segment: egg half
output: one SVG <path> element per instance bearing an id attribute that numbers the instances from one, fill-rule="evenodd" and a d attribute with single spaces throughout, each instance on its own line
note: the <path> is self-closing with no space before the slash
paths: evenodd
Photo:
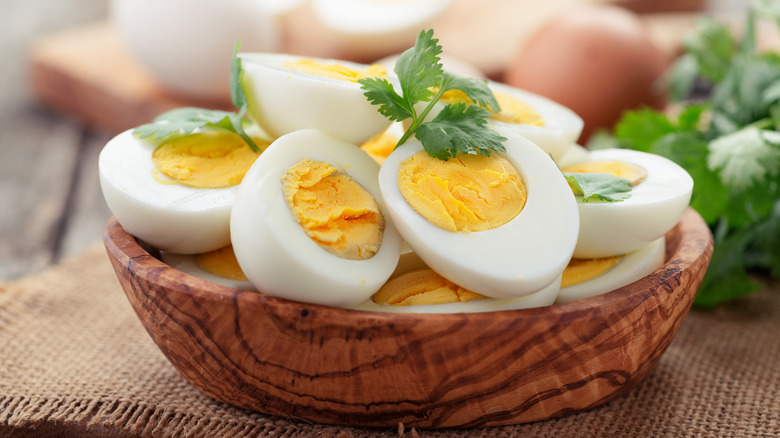
<path id="1" fill-rule="evenodd" d="M 559 160 L 578 139 L 583 129 L 584 123 L 580 117 L 568 108 L 543 96 L 493 81 L 486 81 L 501 107 L 499 112 L 492 111 L 487 124 L 506 137 L 506 132 L 514 132 L 528 139 L 547 153 L 555 160 Z M 463 102 L 470 102 L 462 92 L 449 90 L 428 114 L 427 119 L 432 119 L 448 103 Z M 428 103 L 417 103 L 416 108 L 421 112 Z"/>
<path id="2" fill-rule="evenodd" d="M 338 60 L 312 58 L 283 54 L 259 53 L 240 53 L 244 73 L 241 80 L 248 102 L 248 114 L 262 129 L 274 138 L 302 129 L 317 129 L 335 138 L 351 143 L 361 144 L 390 126 L 390 120 L 384 117 L 366 98 L 357 80 L 367 72 L 382 73 L 375 67 Z"/>
<path id="3" fill-rule="evenodd" d="M 622 256 L 617 264 L 604 273 L 592 279 L 565 287 L 561 287 L 555 303 L 565 303 L 598 295 L 620 288 L 644 277 L 663 265 L 665 254 L 665 237 L 662 237 L 643 247 Z"/>
<path id="4" fill-rule="evenodd" d="M 456 302 L 437 304 L 400 305 L 390 305 L 377 303 L 373 299 L 369 299 L 352 308 L 357 310 L 396 313 L 440 314 L 449 313 L 465 313 L 488 312 L 523 309 L 553 305 L 560 289 L 560 276 L 550 284 L 536 292 L 525 296 L 514 298 L 485 298 L 462 302 Z"/>
<path id="5" fill-rule="evenodd" d="M 241 290 L 256 291 L 254 287 L 240 270 L 235 259 L 232 248 L 228 246 L 208 253 L 198 254 L 177 254 L 164 251 L 160 251 L 160 257 L 162 261 L 172 267 L 195 277 L 217 284 Z"/>
<path id="6" fill-rule="evenodd" d="M 352 306 L 370 297 L 390 276 L 398 264 L 402 240 L 390 220 L 384 220 L 381 241 L 375 245 L 373 256 L 363 259 L 343 257 L 325 248 L 329 243 L 327 233 L 319 234 L 320 228 L 335 226 L 359 216 L 363 207 L 357 204 L 357 195 L 351 198 L 338 197 L 336 202 L 318 198 L 316 190 L 299 190 L 300 198 L 307 204 L 301 207 L 288 201 L 290 190 L 291 173 L 296 176 L 296 187 L 321 187 L 308 183 L 322 181 L 316 175 L 319 168 L 312 164 L 309 171 L 301 163 L 324 163 L 335 168 L 339 175 L 347 176 L 369 194 L 358 201 L 375 204 L 380 216 L 387 218 L 386 207 L 383 203 L 377 180 L 379 165 L 357 146 L 334 138 L 318 130 L 301 130 L 280 137 L 269 146 L 248 172 L 239 188 L 233 207 L 230 223 L 233 247 L 240 266 L 247 277 L 261 293 L 296 301 L 343 307 Z M 338 215 L 305 229 L 303 225 L 333 206 L 338 206 Z"/>
<path id="7" fill-rule="evenodd" d="M 168 140 L 141 139 L 128 130 L 113 138 L 105 145 L 99 157 L 99 179 L 104 198 L 111 212 L 129 233 L 159 249 L 175 253 L 186 254 L 202 253 L 220 248 L 230 244 L 229 222 L 231 209 L 241 178 L 257 157 L 238 135 L 222 131 L 201 132 Z M 166 152 L 160 157 L 165 173 L 155 164 L 155 153 Z M 203 180 L 197 184 L 193 179 Z"/>
<path id="8" fill-rule="evenodd" d="M 642 181 L 632 187 L 629 198 L 619 202 L 583 201 L 581 196 L 577 196 L 580 222 L 579 238 L 574 253 L 574 258 L 597 258 L 629 253 L 645 246 L 665 235 L 677 222 L 689 203 L 693 186 L 693 180 L 689 174 L 677 164 L 661 156 L 627 149 L 605 149 L 590 151 L 583 160 L 573 165 L 578 166 L 584 163 L 613 162 L 628 163 L 646 171 L 646 175 Z M 571 170 L 571 165 L 563 170 Z"/>
<path id="9" fill-rule="evenodd" d="M 403 238 L 425 263 L 445 278 L 460 286 L 481 294 L 496 298 L 514 298 L 535 293 L 550 285 L 562 272 L 571 257 L 577 238 L 579 223 L 576 204 L 573 194 L 557 166 L 543 150 L 518 134 L 510 132 L 505 143 L 506 153 L 493 154 L 504 158 L 515 168 L 524 183 L 527 194 L 524 206 L 519 213 L 502 225 L 480 231 L 466 232 L 448 230 L 435 225 L 410 205 L 401 190 L 398 177 L 405 161 L 424 150 L 420 142 L 413 138 L 390 154 L 382 166 L 379 175 L 379 182 L 388 212 Z M 438 182 L 432 177 L 433 190 L 458 190 L 473 184 L 467 180 Z M 457 201 L 452 203 L 458 210 L 464 207 Z M 431 205 L 442 205 L 434 200 Z M 480 198 L 488 193 L 476 194 Z"/>

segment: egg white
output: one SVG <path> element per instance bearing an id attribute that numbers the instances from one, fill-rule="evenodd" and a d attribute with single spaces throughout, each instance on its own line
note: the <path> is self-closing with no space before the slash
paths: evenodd
<path id="1" fill-rule="evenodd" d="M 259 291 L 266 294 L 296 301 L 342 307 L 352 306 L 368 298 L 382 286 L 397 266 L 402 241 L 387 214 L 377 182 L 378 164 L 357 146 L 334 138 L 316 130 L 300 130 L 281 137 L 272 143 L 250 169 L 239 187 L 233 207 L 230 224 L 234 252 L 244 273 Z M 285 171 L 303 159 L 327 162 L 349 175 L 373 196 L 385 218 L 384 236 L 378 252 L 371 258 L 364 260 L 350 260 L 341 258 L 322 249 L 307 235 L 290 210 L 284 197 L 282 179 Z"/>
<path id="2" fill-rule="evenodd" d="M 224 277 L 213 274 L 201 268 L 198 264 L 196 259 L 197 255 L 191 254 L 177 254 L 164 251 L 160 251 L 160 259 L 166 264 L 180 271 L 207 281 L 236 289 L 250 291 L 256 291 L 256 288 L 248 281 L 238 280 Z"/>
<path id="3" fill-rule="evenodd" d="M 624 149 L 602 149 L 588 152 L 586 161 L 615 160 L 634 164 L 643 168 L 648 172 L 645 180 L 632 188 L 630 198 L 619 202 L 603 202 L 593 201 L 584 203 L 581 196 L 577 197 L 580 221 L 579 237 L 574 253 L 575 258 L 597 258 L 623 254 L 634 251 L 665 235 L 677 222 L 689 203 L 693 185 L 693 180 L 687 172 L 674 162 L 658 155 Z"/>
<path id="4" fill-rule="evenodd" d="M 99 156 L 99 180 L 106 204 L 126 231 L 156 248 L 174 253 L 187 254 L 207 252 L 226 246 L 230 243 L 229 221 L 231 208 L 238 186 L 212 189 L 196 188 L 183 185 L 169 179 L 157 170 L 152 160 L 152 153 L 161 142 L 148 139 L 140 139 L 128 130 L 113 138 L 105 145 Z"/>
<path id="5" fill-rule="evenodd" d="M 588 281 L 566 287 L 561 288 L 555 303 L 565 303 L 598 295 L 617 289 L 648 275 L 663 265 L 665 256 L 665 237 L 661 237 L 646 246 L 624 255 L 620 261 L 608 271 L 601 275 Z"/>
<path id="6" fill-rule="evenodd" d="M 504 145 L 507 151 L 503 155 L 519 172 L 527 189 L 527 200 L 524 209 L 512 220 L 497 228 L 470 233 L 446 231 L 430 223 L 407 203 L 398 186 L 399 162 L 424 149 L 421 143 L 414 138 L 396 149 L 382 165 L 379 175 L 379 182 L 387 209 L 395 225 L 405 240 L 428 266 L 452 282 L 475 292 L 494 298 L 513 298 L 531 294 L 546 287 L 559 277 L 571 257 L 577 238 L 579 226 L 576 203 L 572 192 L 557 166 L 544 151 L 518 134 L 510 132 Z"/>
<path id="7" fill-rule="evenodd" d="M 489 119 L 488 124 L 504 135 L 507 130 L 516 132 L 534 143 L 556 160 L 560 159 L 579 138 L 584 127 L 584 122 L 582 118 L 568 108 L 546 97 L 504 84 L 488 80 L 489 87 L 494 91 L 512 96 L 528 105 L 538 112 L 544 121 L 544 125 L 540 126 L 510 123 Z"/>
<path id="8" fill-rule="evenodd" d="M 260 53 L 239 53 L 244 72 L 242 83 L 248 102 L 248 115 L 266 132 L 274 138 L 302 129 L 317 129 L 333 137 L 350 143 L 361 144 L 388 127 L 391 121 L 380 114 L 364 95 L 360 84 L 296 71 L 281 67 L 284 62 L 313 59 L 325 64 L 337 63 L 358 70 L 364 70 L 369 66 L 340 60 L 323 59 L 284 54 Z"/>
<path id="9" fill-rule="evenodd" d="M 464 302 L 418 305 L 384 305 L 375 302 L 370 298 L 351 309 L 357 310 L 396 313 L 440 314 L 449 313 L 465 313 L 488 312 L 523 309 L 553 305 L 560 289 L 560 276 L 554 282 L 532 294 L 515 298 L 486 298 Z"/>

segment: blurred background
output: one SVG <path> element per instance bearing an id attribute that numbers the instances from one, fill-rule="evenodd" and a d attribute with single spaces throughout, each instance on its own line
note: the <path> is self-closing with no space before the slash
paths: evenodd
<path id="1" fill-rule="evenodd" d="M 622 110 L 640 105 L 664 106 L 659 79 L 679 51 L 682 38 L 701 14 L 719 15 L 739 26 L 748 0 L 556 0 L 552 1 L 488 0 L 229 0 L 218 2 L 203 0 L 3 0 L 0 18 L 0 216 L 0 280 L 9 280 L 39 269 L 98 242 L 109 213 L 102 200 L 97 179 L 97 157 L 104 143 L 118 132 L 146 122 L 167 109 L 188 105 L 229 108 L 228 65 L 235 40 L 241 39 L 244 51 L 273 51 L 369 62 L 392 56 L 411 46 L 418 30 L 432 27 L 444 47 L 444 63 L 448 68 L 516 85 L 548 96 L 575 109 L 587 122 L 581 142 L 598 129 L 608 129 Z M 583 24 L 577 19 L 588 16 L 580 6 L 604 7 Z M 603 48 L 603 59 L 593 55 L 593 47 Z"/>

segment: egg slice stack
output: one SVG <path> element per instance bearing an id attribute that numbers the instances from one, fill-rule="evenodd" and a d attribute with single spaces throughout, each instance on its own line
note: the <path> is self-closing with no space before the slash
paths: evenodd
<path id="1" fill-rule="evenodd" d="M 663 235 L 675 224 L 688 201 L 683 190 L 667 200 L 676 180 L 665 181 L 665 169 L 653 167 L 655 158 L 621 155 L 607 157 L 584 151 L 571 155 L 583 123 L 574 113 L 547 99 L 491 81 L 503 110 L 488 123 L 505 137 L 505 152 L 482 156 L 458 156 L 445 162 L 429 158 L 416 138 L 393 150 L 403 127 L 382 117 L 367 101 L 356 79 L 369 75 L 389 75 L 377 67 L 324 59 L 303 59 L 286 55 L 241 54 L 250 117 L 268 141 L 262 154 L 251 156 L 229 182 L 194 186 L 184 180 L 201 166 L 219 173 L 214 164 L 168 165 L 176 171 L 164 172 L 154 158 L 170 143 L 184 143 L 189 155 L 228 156 L 227 152 L 214 153 L 207 145 L 230 143 L 227 133 L 205 130 L 170 141 L 141 140 L 128 131 L 109 141 L 100 158 L 101 186 L 110 209 L 129 233 L 161 250 L 167 263 L 194 274 L 214 259 L 239 267 L 222 274 L 244 283 L 213 281 L 295 301 L 367 310 L 429 313 L 501 310 L 550 305 L 565 294 L 564 301 L 599 293 L 627 284 L 659 266 L 663 258 Z M 581 201 L 572 191 L 552 157 L 578 162 L 611 160 L 633 162 L 647 170 L 628 201 L 611 204 Z M 619 279 L 583 291 L 581 274 L 566 275 L 567 270 L 623 272 Z M 600 268 L 578 262 L 582 259 L 618 257 L 618 260 L 595 262 Z M 669 208 L 659 216 L 648 216 L 663 205 Z M 632 260 L 654 260 L 638 269 Z M 635 229 L 628 225 L 639 218 L 643 220 Z M 185 253 L 198 260 L 183 262 Z M 570 267 L 574 256 L 580 270 Z M 194 254 L 217 251 L 208 256 Z"/>

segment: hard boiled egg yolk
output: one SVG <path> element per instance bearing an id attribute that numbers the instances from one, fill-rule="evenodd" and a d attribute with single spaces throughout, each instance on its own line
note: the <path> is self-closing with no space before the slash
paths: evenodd
<path id="1" fill-rule="evenodd" d="M 303 60 L 285 62 L 281 65 L 287 69 L 309 74 L 357 83 L 358 80 L 363 78 L 381 76 L 386 76 L 386 71 L 384 67 L 378 64 L 369 65 L 367 69 L 363 71 L 355 70 L 338 63 L 328 64 L 311 59 L 301 59 Z"/>
<path id="2" fill-rule="evenodd" d="M 604 274 L 617 264 L 623 257 L 619 255 L 610 257 L 591 259 L 572 259 L 564 271 L 562 276 L 561 287 L 566 287 L 585 282 Z"/>
<path id="3" fill-rule="evenodd" d="M 241 269 L 237 260 L 231 244 L 227 246 L 207 253 L 198 254 L 195 259 L 198 266 L 205 271 L 217 276 L 236 280 L 247 281 L 247 278 Z"/>
<path id="4" fill-rule="evenodd" d="M 379 249 L 382 240 L 384 228 L 384 218 L 374 198 L 361 186 L 349 176 L 327 163 L 310 160 L 302 160 L 286 171 L 283 180 L 284 195 L 289 208 L 308 236 L 324 249 L 334 255 L 347 259 L 360 260 L 372 258 Z"/>
<path id="5" fill-rule="evenodd" d="M 524 124 L 538 126 L 544 126 L 545 121 L 537 111 L 529 105 L 508 94 L 502 93 L 493 93 L 500 107 L 499 113 L 488 107 L 490 118 L 502 122 L 517 124 Z M 459 90 L 448 90 L 442 96 L 441 101 L 445 103 L 456 103 L 460 102 L 473 103 L 466 94 Z"/>
<path id="6" fill-rule="evenodd" d="M 396 135 L 385 131 L 370 139 L 368 141 L 361 145 L 361 148 L 373 158 L 380 166 L 394 149 L 399 139 Z"/>
<path id="7" fill-rule="evenodd" d="M 372 296 L 373 301 L 380 304 L 395 305 L 412 305 L 439 304 L 457 302 L 465 302 L 485 298 L 485 296 L 463 288 L 442 277 L 431 269 L 421 269 L 401 275 L 390 280 Z"/>
<path id="8" fill-rule="evenodd" d="M 238 185 L 258 155 L 244 141 L 241 137 L 234 133 L 223 131 L 205 131 L 199 133 L 178 137 L 161 144 L 152 152 L 152 160 L 159 172 L 175 181 L 188 186 L 199 188 L 220 188 Z M 258 139 L 253 140 L 262 147 L 269 144 Z"/>
<path id="9" fill-rule="evenodd" d="M 568 173 L 605 173 L 617 177 L 626 179 L 630 181 L 633 187 L 645 180 L 647 176 L 647 171 L 643 168 L 637 165 L 630 163 L 618 161 L 593 161 L 591 162 L 585 162 L 565 167 L 561 170 Z"/>
<path id="10" fill-rule="evenodd" d="M 398 177 L 398 183 L 401 193 L 412 208 L 433 224 L 445 230 L 470 232 L 487 230 L 503 225 L 515 217 L 524 208 L 527 197 L 527 190 L 518 172 L 506 159 L 494 154 L 490 156 L 480 155 L 460 155 L 445 161 L 434 158 L 423 150 L 401 162 Z"/>

